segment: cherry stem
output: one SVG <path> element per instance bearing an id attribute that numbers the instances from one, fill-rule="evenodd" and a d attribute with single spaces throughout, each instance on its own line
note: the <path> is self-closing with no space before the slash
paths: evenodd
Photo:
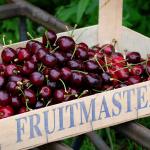
<path id="1" fill-rule="evenodd" d="M 30 84 L 27 88 L 29 89 L 30 88 L 34 85 L 32 84 Z"/>
<path id="2" fill-rule="evenodd" d="M 102 70 L 104 73 L 105 71 L 102 66 L 99 62 L 97 58 L 97 55 L 94 56 L 95 60 L 99 66 Z"/>
<path id="3" fill-rule="evenodd" d="M 68 97 L 73 96 L 78 97 L 78 94 L 67 94 L 64 96 L 70 96 Z"/>
<path id="4" fill-rule="evenodd" d="M 52 98 L 47 102 L 46 107 L 52 102 Z"/>
<path id="5" fill-rule="evenodd" d="M 73 37 L 74 32 L 77 27 L 77 24 L 75 24 L 71 33 L 70 36 Z"/>
<path id="6" fill-rule="evenodd" d="M 87 93 L 88 93 L 88 90 L 85 90 L 77 97 L 80 98 Z"/>
<path id="7" fill-rule="evenodd" d="M 106 65 L 106 69 L 108 73 L 108 65 L 106 56 L 104 56 L 105 61 Z"/>
<path id="8" fill-rule="evenodd" d="M 88 72 L 86 72 L 78 70 L 72 70 L 73 72 L 77 72 L 85 74 L 88 74 Z"/>
<path id="9" fill-rule="evenodd" d="M 131 66 L 127 66 L 125 67 L 124 67 L 120 69 L 113 71 L 114 74 L 116 72 L 127 68 L 128 70 L 130 67 Z"/>
<path id="10" fill-rule="evenodd" d="M 73 52 L 73 53 L 71 57 L 72 60 L 74 56 L 77 49 L 76 45 Z"/>
<path id="11" fill-rule="evenodd" d="M 94 91 L 99 93 L 104 92 L 96 89 L 95 89 L 91 89 Z"/>
<path id="12" fill-rule="evenodd" d="M 26 99 L 26 97 L 24 93 L 20 87 L 17 87 L 17 88 L 22 94 Z"/>
<path id="13" fill-rule="evenodd" d="M 117 81 L 123 84 L 125 82 L 123 82 L 119 80 L 114 78 L 110 78 L 110 81 Z"/>
<path id="14" fill-rule="evenodd" d="M 67 88 L 66 90 L 66 86 L 63 80 L 61 79 L 58 80 L 63 84 L 63 86 L 66 94 L 67 92 L 68 94 Z"/>
<path id="15" fill-rule="evenodd" d="M 41 63 L 39 68 L 38 69 L 39 72 L 43 66 L 43 64 Z"/>
<path id="16" fill-rule="evenodd" d="M 28 31 L 27 34 L 28 35 L 30 39 L 34 39 L 34 38 Z"/>
<path id="17" fill-rule="evenodd" d="M 5 38 L 6 36 L 4 34 L 2 40 L 3 38 L 3 45 L 5 46 L 6 45 Z"/>
<path id="18" fill-rule="evenodd" d="M 117 41 L 118 40 L 114 39 L 113 38 L 112 43 L 115 43 L 113 45 L 115 49 L 117 42 Z M 114 50 L 114 52 L 115 52 L 115 51 Z"/>
<path id="19" fill-rule="evenodd" d="M 25 103 L 26 105 L 27 110 L 31 111 L 33 109 L 29 108 L 28 104 L 29 100 L 30 99 L 26 99 Z"/>
<path id="20" fill-rule="evenodd" d="M 46 33 L 49 31 L 47 31 L 46 30 L 45 35 L 47 42 L 46 48 L 48 48 L 50 46 L 51 49 L 51 45 L 49 41 Z"/>
<path id="21" fill-rule="evenodd" d="M 49 78 L 48 80 L 48 75 L 45 75 L 45 77 L 47 85 L 48 85 L 48 84 Z"/>
<path id="22" fill-rule="evenodd" d="M 51 52 L 52 53 L 53 53 L 60 47 L 58 46 L 54 48 Z"/>

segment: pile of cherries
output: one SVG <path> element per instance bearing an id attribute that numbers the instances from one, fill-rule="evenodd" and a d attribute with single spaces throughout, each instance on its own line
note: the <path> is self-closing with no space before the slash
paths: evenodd
<path id="1" fill-rule="evenodd" d="M 0 119 L 17 114 L 23 113 L 32 110 L 67 101 L 89 95 L 130 85 L 145 81 L 150 80 L 150 58 L 142 59 L 140 53 L 136 52 L 126 52 L 123 57 L 123 53 L 115 52 L 115 47 L 111 44 L 106 44 L 102 46 L 97 45 L 91 48 L 90 49 L 86 43 L 76 43 L 71 36 L 62 36 L 58 38 L 55 32 L 50 30 L 45 32 L 41 42 L 35 40 L 31 40 L 27 42 L 25 47 L 19 47 L 16 49 L 9 47 L 4 48 L 1 54 L 2 62 L 0 65 Z"/>

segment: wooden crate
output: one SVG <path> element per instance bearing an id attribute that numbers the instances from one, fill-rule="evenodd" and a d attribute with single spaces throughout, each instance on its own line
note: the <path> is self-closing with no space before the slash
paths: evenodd
<path id="1" fill-rule="evenodd" d="M 41 145 L 51 142 L 61 140 L 70 137 L 76 136 L 84 133 L 118 124 L 132 120 L 145 117 L 150 116 L 150 81 L 149 81 L 105 92 L 89 96 L 63 103 L 32 111 L 0 120 L 0 149 L 5 150 L 29 149 Z M 147 55 L 145 54 L 150 53 L 150 39 L 144 36 L 125 27 L 121 26 L 121 21 L 122 0 L 101 0 L 100 4 L 101 8 L 101 14 L 100 12 L 101 22 L 97 25 L 88 27 L 75 30 L 74 35 L 76 40 L 78 37 L 78 42 L 83 41 L 87 43 L 90 46 L 100 43 L 101 44 L 110 41 L 114 38 L 118 41 L 117 48 L 118 49 L 122 50 L 126 49 L 130 51 L 140 51 L 144 58 Z M 19 46 L 24 46 L 27 42 L 22 42 L 10 45 L 8 46 L 15 48 Z M 59 36 L 69 34 L 65 32 L 57 35 Z M 110 21 L 112 26 L 109 29 L 105 27 L 110 25 Z M 41 37 L 37 40 L 41 41 Z M 118 17 L 118 12 L 121 14 Z"/>

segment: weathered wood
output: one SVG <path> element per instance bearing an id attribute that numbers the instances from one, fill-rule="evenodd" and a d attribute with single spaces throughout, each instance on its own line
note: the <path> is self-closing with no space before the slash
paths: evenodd
<path id="1" fill-rule="evenodd" d="M 86 133 L 87 137 L 89 138 L 96 148 L 96 149 L 101 150 L 110 150 L 110 149 L 107 144 L 103 141 L 103 139 L 94 132 L 88 132 L 90 133 Z"/>
<path id="2" fill-rule="evenodd" d="M 21 13 L 20 12 L 19 6 L 18 6 L 14 4 L 7 4 L 0 6 L 0 19 L 6 19 L 17 16 Z"/>
<path id="3" fill-rule="evenodd" d="M 148 149 L 150 149 L 150 130 L 147 128 L 146 128 L 140 124 L 132 122 L 128 123 L 122 124 L 121 125 L 115 126 L 115 129 L 129 138 L 133 140 L 137 143 Z"/>
<path id="4" fill-rule="evenodd" d="M 56 18 L 45 11 L 31 4 L 26 1 L 22 0 L 9 0 L 9 2 L 13 2 L 14 3 L 22 10 L 21 15 L 24 15 L 34 21 L 42 25 L 48 29 L 52 29 L 56 31 L 57 32 L 67 31 L 66 30 L 66 24 Z M 68 28 L 70 28 L 72 27 L 69 27 L 67 24 Z"/>
<path id="5" fill-rule="evenodd" d="M 104 44 L 109 43 L 114 39 L 118 41 L 121 36 L 122 17 L 123 0 L 100 0 L 99 3 L 99 23 L 98 38 L 99 44 Z"/>

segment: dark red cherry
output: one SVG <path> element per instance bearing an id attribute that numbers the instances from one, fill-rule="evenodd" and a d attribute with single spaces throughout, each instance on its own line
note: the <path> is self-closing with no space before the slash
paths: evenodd
<path id="1" fill-rule="evenodd" d="M 37 60 L 42 60 L 47 53 L 45 49 L 43 48 L 39 48 L 41 49 L 37 49 L 39 50 L 35 53 Z"/>
<path id="2" fill-rule="evenodd" d="M 94 57 L 96 53 L 93 49 L 89 49 L 88 52 L 88 56 L 89 58 L 93 58 Z"/>
<path id="3" fill-rule="evenodd" d="M 44 81 L 44 75 L 42 73 L 38 72 L 33 72 L 30 76 L 30 80 L 32 83 L 33 84 L 37 86 L 42 86 Z"/>
<path id="4" fill-rule="evenodd" d="M 28 41 L 26 45 L 26 49 L 27 49 L 33 54 L 35 54 L 39 49 L 43 47 L 42 45 L 43 44 L 39 42 L 34 40 L 30 40 L 32 41 Z"/>
<path id="5" fill-rule="evenodd" d="M 141 57 L 140 53 L 136 52 L 129 52 L 126 56 L 127 62 L 130 63 L 137 64 L 135 63 L 140 63 L 141 59 Z"/>
<path id="6" fill-rule="evenodd" d="M 5 91 L 1 90 L 0 93 L 0 106 L 5 106 L 9 105 L 11 101 L 10 102 L 10 97 L 8 93 Z"/>
<path id="7" fill-rule="evenodd" d="M 73 87 L 80 86 L 83 84 L 84 76 L 82 73 L 78 72 L 73 72 L 71 78 L 71 84 Z"/>
<path id="8" fill-rule="evenodd" d="M 124 58 L 122 54 L 118 52 L 114 52 L 116 53 L 113 53 L 111 57 L 112 59 L 112 65 L 117 65 L 120 64 L 118 65 L 122 64 L 120 65 L 125 66 L 127 63 Z"/>
<path id="9" fill-rule="evenodd" d="M 64 81 L 70 81 L 72 73 L 72 72 L 69 68 L 65 67 L 61 69 L 61 79 Z"/>
<path id="10" fill-rule="evenodd" d="M 52 54 L 46 54 L 42 59 L 43 64 L 48 67 L 55 67 L 57 63 L 57 61 L 56 57 Z"/>
<path id="11" fill-rule="evenodd" d="M 27 61 L 25 62 L 24 63 L 21 69 L 20 69 L 22 74 L 23 74 L 27 75 L 32 73 L 32 71 L 33 73 L 36 68 L 35 62 L 34 64 L 32 61 Z"/>
<path id="12" fill-rule="evenodd" d="M 79 95 L 78 96 L 79 92 L 76 88 L 73 88 L 69 87 L 67 91 L 68 91 L 68 98 L 67 96 L 68 100 L 71 100 L 77 98 Z"/>
<path id="13" fill-rule="evenodd" d="M 18 67 L 14 64 L 9 64 L 11 65 L 6 66 L 5 73 L 4 71 L 5 76 L 11 76 L 19 73 L 19 71 Z"/>
<path id="14" fill-rule="evenodd" d="M 101 76 L 102 77 L 102 81 L 105 83 L 109 84 L 110 82 L 110 78 L 111 78 L 109 74 L 105 72 L 103 72 Z"/>
<path id="15" fill-rule="evenodd" d="M 119 80 L 124 80 L 128 79 L 129 75 L 129 70 L 130 69 L 126 68 L 117 67 L 115 73 L 117 76 Z"/>
<path id="16" fill-rule="evenodd" d="M 124 83 L 121 83 L 117 85 L 116 84 L 115 88 L 119 88 L 126 87 L 128 85 Z"/>
<path id="17" fill-rule="evenodd" d="M 35 109 L 39 109 L 45 107 L 45 106 L 44 102 L 40 100 L 41 101 L 37 101 L 35 105 Z"/>
<path id="18" fill-rule="evenodd" d="M 85 63 L 85 67 L 86 71 L 93 72 L 97 72 L 99 70 L 99 66 L 98 66 L 97 62 L 93 61 L 94 60 L 90 60 L 86 62 Z"/>
<path id="19" fill-rule="evenodd" d="M 96 88 L 101 89 L 102 84 L 102 80 L 101 77 L 96 74 L 90 73 L 85 75 L 85 80 L 88 86 L 92 88 L 95 88 L 98 89 Z"/>
<path id="20" fill-rule="evenodd" d="M 17 83 L 13 81 L 9 81 L 6 86 L 7 90 L 12 94 L 14 95 L 15 94 L 18 92 L 18 87 Z"/>
<path id="21" fill-rule="evenodd" d="M 102 46 L 101 49 L 106 55 L 111 55 L 115 50 L 114 46 L 110 44 L 106 44 Z"/>
<path id="22" fill-rule="evenodd" d="M 74 50 L 75 46 L 75 42 L 74 41 L 71 37 L 66 36 L 62 36 L 58 38 L 56 44 L 58 47 L 59 45 L 60 50 L 65 51 L 63 52 L 70 51 Z"/>
<path id="23" fill-rule="evenodd" d="M 2 88 L 5 82 L 5 78 L 4 77 L 0 75 L 0 90 Z"/>
<path id="24" fill-rule="evenodd" d="M 40 91 L 41 92 L 39 92 L 41 97 L 44 98 L 49 98 L 51 95 L 51 91 L 50 87 L 47 86 L 43 86 Z"/>
<path id="25" fill-rule="evenodd" d="M 17 109 L 21 107 L 21 101 L 20 97 L 16 96 L 11 96 L 11 105 L 13 108 L 17 108 Z"/>
<path id="26" fill-rule="evenodd" d="M 80 62 L 82 61 L 76 60 L 71 60 L 67 62 L 67 67 L 68 67 L 73 70 L 82 70 L 83 66 L 84 65 Z"/>
<path id="27" fill-rule="evenodd" d="M 86 49 L 83 47 L 77 47 L 75 54 L 75 57 L 78 59 L 83 60 L 87 60 L 88 58 L 88 54 L 87 49 Z"/>
<path id="28" fill-rule="evenodd" d="M 65 91 L 62 89 L 57 89 L 54 91 L 54 95 L 52 96 L 54 96 L 54 100 L 56 103 L 60 103 L 64 101 L 65 101 Z"/>
<path id="29" fill-rule="evenodd" d="M 87 50 L 88 50 L 88 45 L 85 43 L 82 42 L 76 45 L 79 47 L 82 47 Z"/>
<path id="30" fill-rule="evenodd" d="M 36 103 L 36 96 L 33 90 L 30 89 L 26 89 L 22 92 L 24 92 L 24 95 L 22 95 L 22 103 L 25 103 L 23 104 L 27 103 L 29 105 L 34 106 Z"/>
<path id="31" fill-rule="evenodd" d="M 13 49 L 9 47 L 8 47 L 4 49 L 3 50 L 1 54 L 2 60 L 4 63 L 9 63 L 15 59 L 16 57 L 16 51 Z"/>
<path id="32" fill-rule="evenodd" d="M 24 113 L 28 111 L 26 107 L 23 106 L 19 109 L 18 114 L 20 114 Z"/>
<path id="33" fill-rule="evenodd" d="M 50 44 L 51 47 L 55 42 L 57 38 L 57 36 L 55 32 L 51 30 L 47 30 L 49 31 L 46 31 L 42 37 L 42 42 L 44 46 L 47 46 L 47 44 Z"/>
<path id="34" fill-rule="evenodd" d="M 48 75 L 50 80 L 55 82 L 59 80 L 61 76 L 60 70 L 56 68 L 55 70 L 55 68 L 50 70 Z"/>
<path id="35" fill-rule="evenodd" d="M 35 54 L 31 57 L 30 61 L 34 62 L 32 63 L 37 63 L 38 61 L 37 56 Z"/>
<path id="36" fill-rule="evenodd" d="M 67 61 L 71 60 L 72 56 L 72 54 L 73 53 L 69 52 L 64 53 L 66 54 L 66 59 Z"/>
<path id="37" fill-rule="evenodd" d="M 52 90 L 55 89 L 56 89 L 57 85 L 57 83 L 56 82 L 48 81 L 47 83 L 47 87 L 48 85 Z"/>
<path id="38" fill-rule="evenodd" d="M 129 76 L 128 80 L 127 81 L 128 85 L 136 84 L 141 82 L 141 77 L 139 76 Z"/>
<path id="39" fill-rule="evenodd" d="M 13 115 L 14 115 L 14 111 L 12 107 L 11 106 L 7 106 L 5 107 L 0 107 L 0 119 L 9 117 Z"/>
<path id="40" fill-rule="evenodd" d="M 18 57 L 18 60 L 21 62 L 27 60 L 29 60 L 31 56 L 29 50 L 28 50 L 25 48 L 19 48 L 18 55 L 17 53 Z"/>
<path id="41" fill-rule="evenodd" d="M 147 73 L 150 74 L 150 61 L 148 61 L 146 67 Z"/>
<path id="42" fill-rule="evenodd" d="M 144 73 L 144 69 L 143 65 L 139 64 L 134 66 L 131 68 L 130 74 L 134 76 L 134 75 L 137 76 L 135 75 L 140 76 Z"/>
<path id="43" fill-rule="evenodd" d="M 13 75 L 9 77 L 8 81 L 18 82 L 19 80 L 21 82 L 23 80 L 22 76 L 18 75 Z"/>
<path id="44" fill-rule="evenodd" d="M 5 70 L 6 66 L 2 63 L 0 63 L 0 75 L 4 75 Z"/>
<path id="45" fill-rule="evenodd" d="M 60 66 L 61 65 L 62 67 L 62 64 L 63 66 L 66 61 L 65 55 L 61 52 L 55 52 L 54 54 Z"/>

